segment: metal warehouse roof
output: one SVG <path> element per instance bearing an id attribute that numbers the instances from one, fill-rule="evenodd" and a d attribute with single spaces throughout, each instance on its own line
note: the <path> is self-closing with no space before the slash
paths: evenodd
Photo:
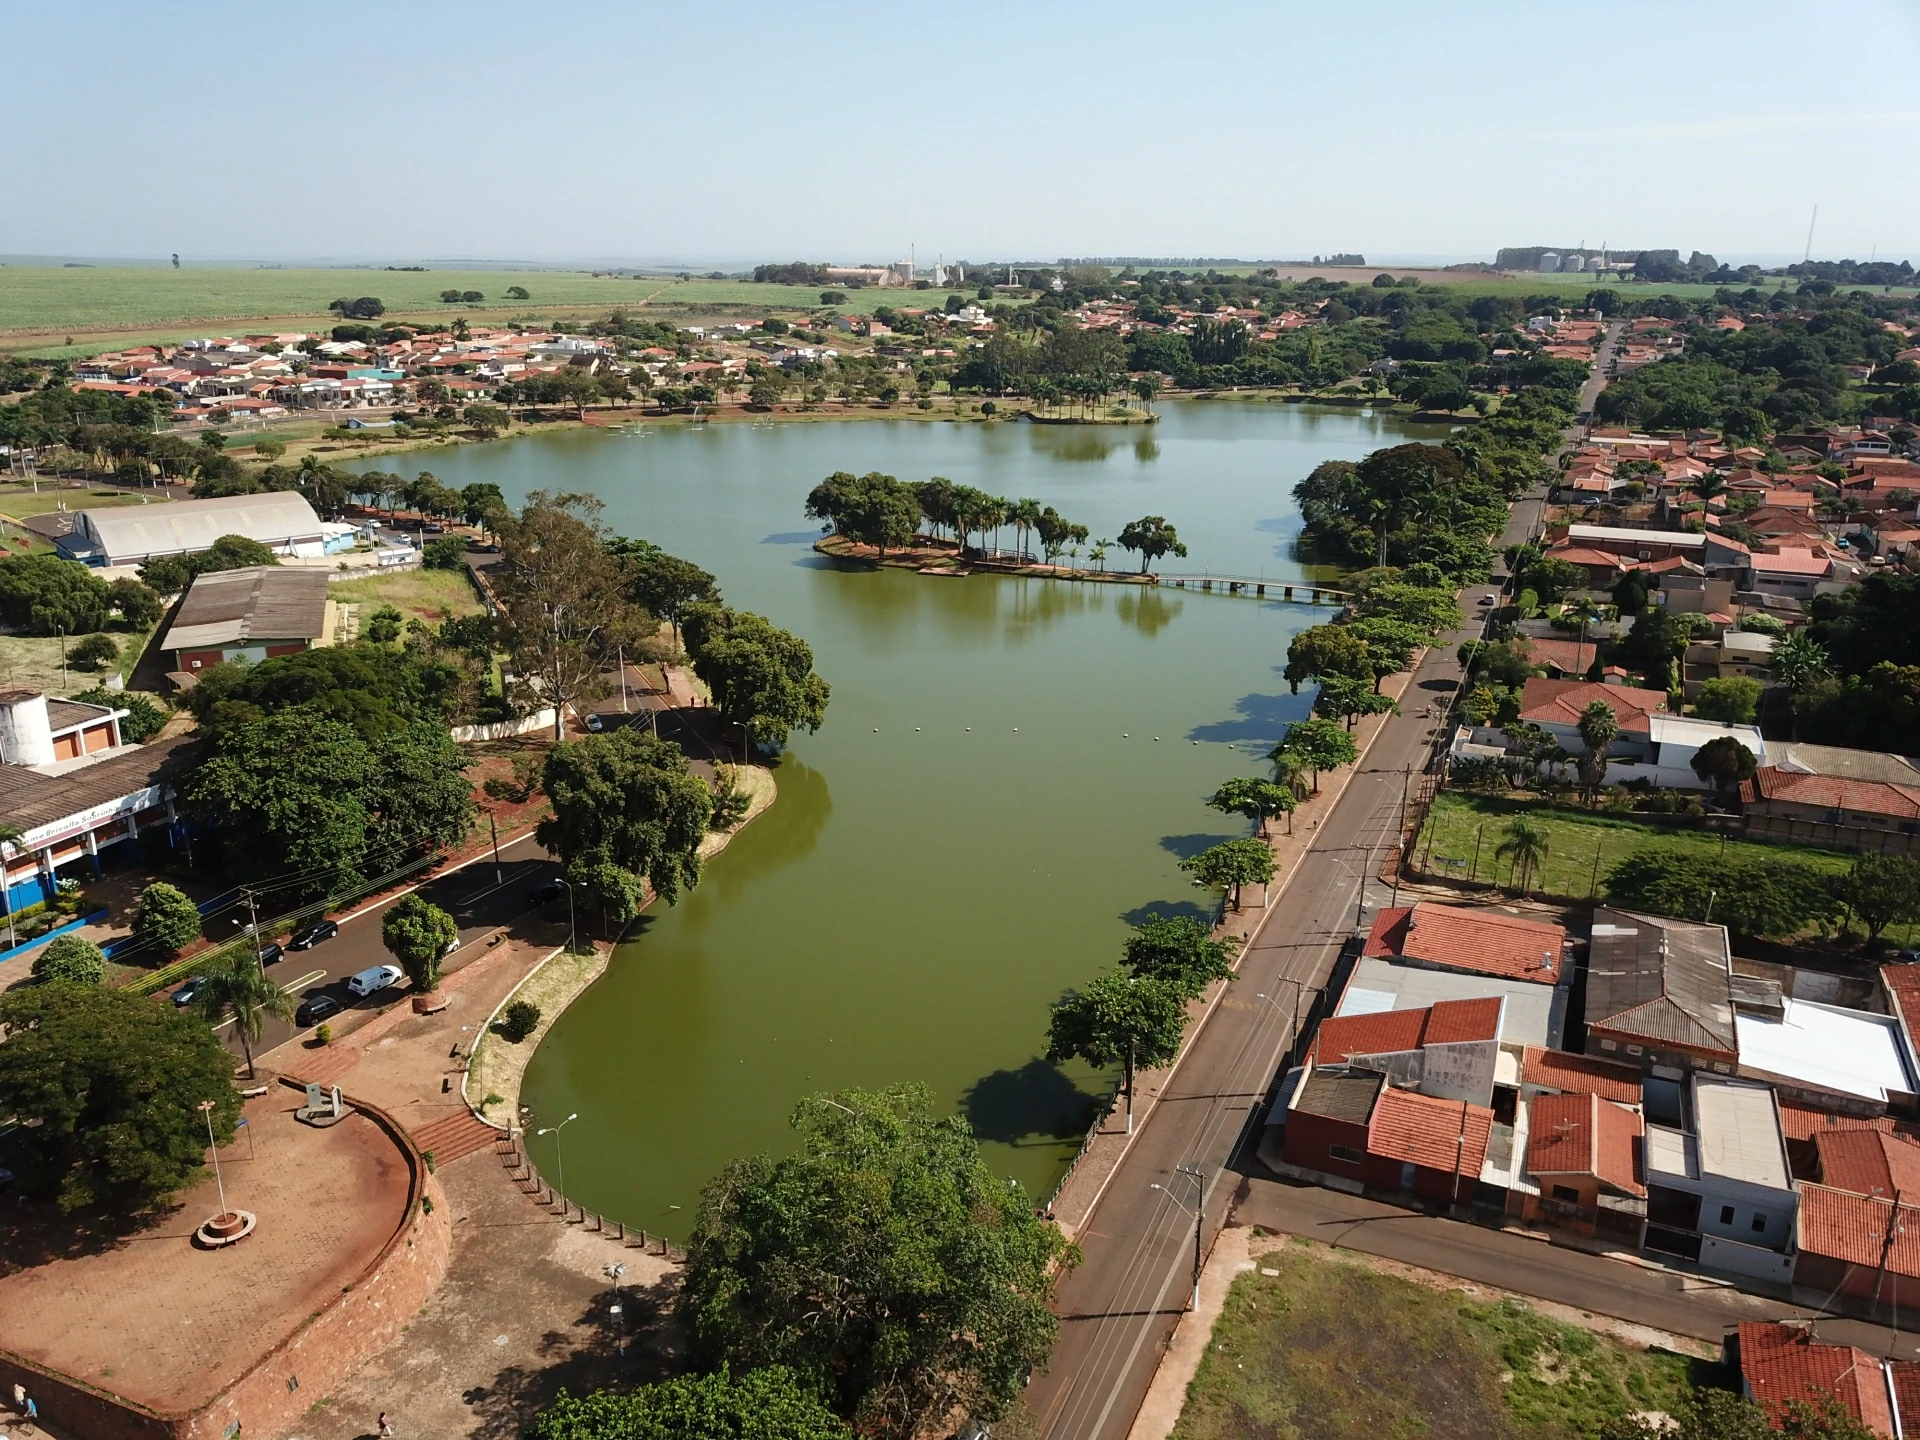
<path id="1" fill-rule="evenodd" d="M 210 548 L 222 535 L 240 535 L 271 546 L 298 540 L 319 541 L 322 537 L 321 521 L 304 496 L 294 492 L 270 492 L 258 494 L 78 511 L 76 529 L 64 539 L 62 548 L 75 553 L 100 552 L 107 564 L 134 563 L 153 556 L 198 552 Z"/>
<path id="2" fill-rule="evenodd" d="M 163 648 L 172 651 L 221 647 L 276 640 L 314 640 L 325 634 L 328 582 L 327 572 L 317 569 L 259 566 L 202 574 L 194 580 L 167 633 Z"/>

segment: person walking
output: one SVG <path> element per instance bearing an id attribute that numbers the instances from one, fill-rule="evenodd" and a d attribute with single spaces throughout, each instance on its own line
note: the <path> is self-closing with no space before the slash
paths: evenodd
<path id="1" fill-rule="evenodd" d="M 378 1435 L 383 1438 L 393 1436 L 394 1432 L 385 1412 L 381 1412 L 378 1418 Z"/>
<path id="2" fill-rule="evenodd" d="M 37 1402 L 29 1395 L 25 1400 L 26 1417 L 30 1423 L 37 1424 L 38 1417 Z"/>

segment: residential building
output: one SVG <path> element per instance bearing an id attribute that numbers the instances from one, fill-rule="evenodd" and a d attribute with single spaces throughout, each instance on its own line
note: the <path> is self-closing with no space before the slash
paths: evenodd
<path id="1" fill-rule="evenodd" d="M 1819 1410 L 1831 1403 L 1839 1405 L 1872 1434 L 1897 1440 L 1920 1425 L 1920 1396 L 1915 1386 L 1920 1366 L 1908 1361 L 1883 1360 L 1854 1346 L 1820 1343 L 1807 1326 L 1744 1320 L 1737 1329 L 1737 1357 L 1745 1395 L 1765 1409 L 1774 1427 L 1780 1429 L 1796 1404 Z"/>
<path id="2" fill-rule="evenodd" d="M 1903 1198 L 1858 1195 L 1824 1184 L 1802 1182 L 1799 1193 L 1797 1255 L 1791 1272 L 1796 1298 L 1830 1309 L 1840 1307 L 1894 1323 L 1911 1325 L 1920 1300 L 1920 1209 Z"/>
<path id="3" fill-rule="evenodd" d="M 1539 1095 L 1529 1102 L 1525 1169 L 1538 1191 L 1538 1200 L 1520 1206 L 1521 1218 L 1544 1217 L 1591 1234 L 1600 1226 L 1604 1208 L 1610 1232 L 1626 1236 L 1638 1245 L 1648 1191 L 1638 1177 L 1637 1153 L 1644 1129 L 1639 1107 L 1576 1091 Z"/>
<path id="4" fill-rule="evenodd" d="M 1769 1086 L 1697 1073 L 1684 1083 L 1648 1081 L 1643 1090 L 1646 1112 L 1644 1169 L 1647 1192 L 1646 1248 L 1696 1261 L 1706 1268 L 1783 1283 L 1793 1274 L 1793 1246 L 1800 1196 L 1794 1185 L 1775 1096 Z"/>
<path id="5" fill-rule="evenodd" d="M 1675 1082 L 1696 1069 L 1731 1076 L 1738 1062 L 1738 1038 L 1734 1020 L 1730 947 L 1725 926 L 1693 923 L 1600 907 L 1594 913 L 1589 952 L 1585 1013 L 1587 1054 L 1641 1068 L 1645 1074 Z"/>
<path id="6" fill-rule="evenodd" d="M 1384 908 L 1376 915 L 1362 952 L 1364 956 L 1397 959 L 1404 964 L 1519 980 L 1550 986 L 1558 984 L 1564 976 L 1569 942 L 1563 927 L 1499 912 L 1423 901 L 1409 907 Z"/>
<path id="7" fill-rule="evenodd" d="M 324 570 L 261 565 L 197 576 L 172 619 L 161 646 L 172 657 L 172 671 L 191 677 L 202 669 L 232 659 L 256 661 L 332 644 L 338 636 L 341 607 L 328 598 L 328 575 Z"/>
<path id="8" fill-rule="evenodd" d="M 1765 765 L 1741 785 L 1741 794 L 1748 831 L 1773 838 L 1887 853 L 1910 853 L 1920 848 L 1920 775 L 1911 782 L 1861 778 L 1847 775 L 1801 773 L 1779 766 Z M 1795 747 L 1802 751 L 1831 747 Z M 1903 763 L 1903 757 L 1882 757 Z"/>

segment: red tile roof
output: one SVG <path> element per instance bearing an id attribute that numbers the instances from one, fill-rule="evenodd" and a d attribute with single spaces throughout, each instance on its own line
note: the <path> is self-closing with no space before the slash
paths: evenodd
<path id="1" fill-rule="evenodd" d="M 1547 1090 L 1596 1095 L 1606 1100 L 1635 1105 L 1641 1100 L 1641 1075 L 1638 1070 L 1583 1055 L 1529 1046 L 1524 1049 L 1521 1068 L 1521 1083 Z"/>
<path id="2" fill-rule="evenodd" d="M 1413 1092 L 1388 1088 L 1382 1091 L 1370 1122 L 1368 1148 L 1371 1154 L 1425 1168 L 1477 1178 L 1484 1162 L 1494 1117 L 1491 1110 L 1463 1102 L 1438 1099 Z"/>
<path id="3" fill-rule="evenodd" d="M 1586 1093 L 1540 1095 L 1531 1102 L 1527 1169 L 1537 1175 L 1589 1175 L 1614 1190 L 1642 1199 L 1648 1192 L 1635 1176 L 1634 1143 L 1642 1134 L 1642 1121 L 1638 1112 Z"/>
<path id="4" fill-rule="evenodd" d="M 1598 655 L 1598 642 L 1565 639 L 1554 637 L 1525 637 L 1524 652 L 1528 661 L 1583 676 L 1591 667 Z"/>
<path id="5" fill-rule="evenodd" d="M 1387 908 L 1377 914 L 1363 952 L 1366 956 L 1399 958 L 1476 973 L 1556 985 L 1561 977 L 1566 933 L 1562 927 L 1493 911 L 1422 902 L 1411 907 Z"/>
<path id="6" fill-rule="evenodd" d="M 1806 1329 L 1774 1323 L 1747 1321 L 1738 1326 L 1742 1376 L 1754 1399 L 1765 1409 L 1777 1429 L 1792 1402 L 1802 1402 L 1819 1408 L 1830 1396 L 1877 1435 L 1891 1437 L 1896 1433 L 1880 1360 L 1855 1347 L 1818 1343 Z"/>
<path id="7" fill-rule="evenodd" d="M 1903 963 L 1883 964 L 1879 973 L 1883 988 L 1887 991 L 1892 1012 L 1901 1022 L 1910 1039 L 1920 1034 L 1920 964 Z"/>
<path id="8" fill-rule="evenodd" d="M 1621 734 L 1649 736 L 1648 714 L 1668 712 L 1666 692 L 1576 680 L 1549 680 L 1536 677 L 1526 680 L 1522 693 L 1520 719 L 1533 723 L 1552 723 L 1575 727 L 1585 706 L 1598 700 L 1607 703 L 1619 718 Z"/>
<path id="9" fill-rule="evenodd" d="M 1753 778 L 1742 783 L 1742 799 L 1747 805 L 1768 799 L 1827 810 L 1844 810 L 1909 819 L 1920 818 L 1920 787 L 1827 775 L 1809 775 L 1773 767 L 1762 767 Z"/>
<path id="10" fill-rule="evenodd" d="M 1876 1131 L 1896 1133 L 1897 1123 L 1890 1116 L 1866 1117 L 1833 1113 L 1782 1098 L 1779 1103 L 1784 1135 L 1790 1140 L 1801 1141 L 1816 1140 L 1821 1134 L 1831 1132 Z"/>
<path id="11" fill-rule="evenodd" d="M 1876 1269 L 1881 1263 L 1883 1251 L 1888 1272 L 1911 1278 L 1920 1278 L 1920 1209 L 1902 1200 L 1898 1226 L 1894 1224 L 1894 1204 L 1890 1199 L 1857 1195 L 1821 1184 L 1803 1183 L 1800 1187 L 1798 1247 L 1805 1252 Z"/>
<path id="12" fill-rule="evenodd" d="M 1422 1042 L 1426 1045 L 1498 1040 L 1504 1004 L 1500 996 L 1489 996 L 1437 1002 L 1430 1007 L 1430 1016 Z"/>
<path id="13" fill-rule="evenodd" d="M 1899 1196 L 1920 1203 L 1920 1145 L 1904 1137 L 1874 1129 L 1836 1129 L 1816 1133 L 1812 1138 L 1818 1150 L 1823 1185 L 1861 1195 Z"/>
<path id="14" fill-rule="evenodd" d="M 1313 1057 L 1317 1064 L 1338 1064 L 1357 1054 L 1388 1054 L 1413 1050 L 1420 1046 L 1429 1016 L 1427 1008 L 1347 1016 L 1333 1016 L 1322 1021 L 1315 1038 Z"/>

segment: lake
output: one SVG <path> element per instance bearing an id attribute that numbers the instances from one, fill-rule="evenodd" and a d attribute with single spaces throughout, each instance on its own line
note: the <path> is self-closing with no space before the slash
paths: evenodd
<path id="1" fill-rule="evenodd" d="M 1290 695 L 1279 673 L 1291 635 L 1329 611 L 1186 591 L 986 576 L 949 579 L 841 567 L 810 550 L 818 532 L 801 513 L 807 490 L 833 470 L 946 478 L 1010 497 L 1034 496 L 1107 538 L 1144 513 L 1165 515 L 1192 551 L 1163 570 L 1311 579 L 1288 555 L 1300 521 L 1289 491 L 1318 462 L 1446 432 L 1366 415 L 1285 405 L 1187 401 L 1162 404 L 1162 422 L 1149 429 L 881 421 L 654 426 L 529 437 L 373 463 L 410 471 L 426 463 L 451 487 L 491 480 L 514 502 L 535 488 L 595 493 L 615 530 L 649 539 L 714 571 L 730 604 L 760 612 L 807 639 L 834 694 L 821 732 L 797 735 L 778 764 L 779 803 L 740 834 L 678 906 L 650 911 L 595 987 L 554 1025 L 525 1077 L 530 1129 L 579 1113 L 565 1133 L 567 1189 L 577 1203 L 657 1233 L 685 1236 L 702 1186 L 733 1156 L 785 1148 L 792 1104 L 814 1090 L 916 1081 L 971 1118 L 992 1166 L 1044 1197 L 1070 1160 L 1110 1076 L 1041 1062 L 1049 1004 L 1116 961 L 1126 927 L 1152 909 L 1201 913 L 1210 901 L 1176 868 L 1178 859 L 1249 828 L 1202 803 L 1224 778 L 1266 771 L 1261 757 L 1311 697 Z M 529 1139 L 543 1173 L 556 1173 L 552 1137 Z"/>

